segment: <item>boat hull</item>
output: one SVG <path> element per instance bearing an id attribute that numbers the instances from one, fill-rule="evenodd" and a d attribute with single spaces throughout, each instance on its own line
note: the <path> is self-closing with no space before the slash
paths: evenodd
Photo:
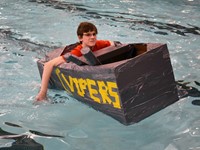
<path id="1" fill-rule="evenodd" d="M 95 109 L 104 113 L 112 117 L 125 125 L 133 124 L 140 121 L 179 100 L 172 67 L 171 64 L 168 49 L 166 44 L 148 43 L 143 43 L 141 44 L 131 44 L 120 47 L 120 51 L 115 52 L 116 58 L 118 58 L 123 54 L 117 53 L 122 51 L 124 52 L 134 48 L 135 51 L 134 56 L 110 63 L 106 63 L 96 66 L 88 66 L 90 65 L 79 66 L 73 63 L 66 63 L 54 68 L 50 80 L 49 87 L 64 90 L 69 94 L 78 100 L 87 104 Z M 41 75 L 43 71 L 43 61 L 39 60 L 37 64 Z M 95 54 L 102 62 L 105 57 L 111 56 L 103 54 Z M 85 61 L 83 57 L 79 60 Z M 60 51 L 62 53 L 61 48 Z M 59 55 L 58 50 L 57 53 Z"/>

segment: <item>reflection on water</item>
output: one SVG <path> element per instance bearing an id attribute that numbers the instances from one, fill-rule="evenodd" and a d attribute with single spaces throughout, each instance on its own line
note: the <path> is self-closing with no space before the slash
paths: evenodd
<path id="1" fill-rule="evenodd" d="M 188 96 L 195 97 L 200 97 L 200 91 L 196 88 L 192 86 L 188 85 L 193 82 L 186 82 L 182 80 L 175 82 L 177 83 L 177 87 L 180 98 L 183 98 Z M 200 86 L 200 83 L 198 81 L 194 81 L 194 83 L 198 86 Z"/>
<path id="2" fill-rule="evenodd" d="M 72 3 L 62 1 L 54 0 L 28 0 L 31 2 L 36 2 L 42 4 L 46 4 L 46 6 L 49 6 L 58 9 L 64 10 L 70 12 L 74 11 L 77 12 L 83 12 L 80 15 L 89 19 L 93 18 L 98 20 L 103 19 L 110 20 L 111 22 L 120 23 L 125 23 L 124 29 L 128 24 L 130 29 L 135 30 L 142 30 L 152 32 L 156 34 L 167 35 L 168 35 L 167 31 L 170 32 L 175 33 L 182 36 L 186 36 L 188 34 L 200 35 L 200 27 L 196 26 L 197 25 L 188 24 L 188 26 L 186 26 L 174 23 L 166 23 L 157 21 L 147 20 L 148 19 L 152 19 L 152 17 L 147 15 L 145 16 L 122 12 L 117 12 L 116 16 L 116 12 L 108 11 L 103 10 L 103 11 L 98 10 L 98 12 L 90 9 L 91 8 L 87 6 L 82 4 Z M 138 17 L 141 19 L 137 19 L 132 16 Z M 147 29 L 148 26 L 148 31 Z"/>
<path id="3" fill-rule="evenodd" d="M 43 146 L 35 141 L 34 141 L 32 137 L 37 136 L 45 137 L 49 137 L 64 138 L 63 136 L 55 135 L 46 134 L 44 133 L 32 130 L 29 130 L 28 135 L 27 133 L 21 134 L 15 134 L 10 132 L 4 131 L 1 127 L 0 130 L 0 139 L 8 139 L 15 140 L 12 144 L 12 146 L 10 147 L 4 147 L 0 148 L 0 150 L 32 150 L 43 150 Z M 7 122 L 5 122 L 5 124 L 12 127 L 22 128 L 24 128 L 19 125 L 13 123 Z"/>
<path id="4" fill-rule="evenodd" d="M 30 137 L 29 135 L 22 135 L 24 134 L 19 135 L 15 134 L 5 131 L 0 128 L 0 139 L 10 139 L 15 141 L 12 143 L 11 147 L 1 147 L 0 150 L 44 150 L 43 146 L 35 141 L 31 138 Z"/>
<path id="5" fill-rule="evenodd" d="M 179 95 L 179 97 L 180 99 L 186 97 L 190 96 L 191 97 L 200 97 L 200 93 L 199 89 L 198 89 L 194 87 L 189 85 L 191 82 L 185 82 L 182 80 L 178 81 L 177 82 L 177 87 Z M 196 99 L 192 101 L 192 104 L 198 106 L 200 106 L 200 99 Z M 200 86 L 200 83 L 198 81 L 194 81 L 194 83 L 198 86 Z"/>

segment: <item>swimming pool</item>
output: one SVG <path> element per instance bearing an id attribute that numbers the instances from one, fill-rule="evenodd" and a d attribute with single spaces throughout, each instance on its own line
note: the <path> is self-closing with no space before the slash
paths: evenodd
<path id="1" fill-rule="evenodd" d="M 45 150 L 53 150 L 57 149 L 62 150 L 86 150 L 90 149 L 101 150 L 120 150 L 124 149 L 151 150 L 178 150 L 199 149 L 200 129 L 199 106 L 192 105 L 192 101 L 200 99 L 198 94 L 194 92 L 192 96 L 187 96 L 172 105 L 140 122 L 129 126 L 125 126 L 113 119 L 81 103 L 69 96 L 63 91 L 50 90 L 49 95 L 53 104 L 45 103 L 38 105 L 33 105 L 32 102 L 40 87 L 40 78 L 36 64 L 37 60 L 45 55 L 45 53 L 57 47 L 76 42 L 76 27 L 80 21 L 90 21 L 96 24 L 99 30 L 98 39 L 109 39 L 127 43 L 132 42 L 152 42 L 167 43 L 170 54 L 176 80 L 183 80 L 193 87 L 200 89 L 198 84 L 200 69 L 200 50 L 199 46 L 200 38 L 200 19 L 199 14 L 200 2 L 196 0 L 151 0 L 153 1 L 125 0 L 118 1 L 110 0 L 78 0 L 74 1 L 64 0 L 48 0 L 1 0 L 0 4 L 0 118 L 1 136 L 10 134 L 10 138 L 4 138 L 0 139 L 0 150 L 4 147 L 10 147 L 14 141 L 14 135 L 18 139 L 32 139 L 43 146 Z"/>

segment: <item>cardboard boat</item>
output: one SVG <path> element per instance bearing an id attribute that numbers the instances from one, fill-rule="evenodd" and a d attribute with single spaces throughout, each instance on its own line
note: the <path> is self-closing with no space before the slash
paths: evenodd
<path id="1" fill-rule="evenodd" d="M 78 100 L 87 104 L 95 109 L 104 113 L 112 117 L 125 125 L 129 125 L 138 122 L 175 102 L 179 99 L 176 85 L 167 45 L 158 43 L 132 43 L 128 44 L 117 44 L 92 53 L 98 61 L 99 63 L 89 62 L 86 56 L 74 57 L 69 54 L 71 62 L 65 63 L 57 67 L 54 67 L 49 84 L 49 88 L 64 90 L 69 94 Z M 40 74 L 42 75 L 44 63 L 64 53 L 69 53 L 71 45 L 65 48 L 60 48 L 48 53 L 46 57 L 37 62 Z"/>

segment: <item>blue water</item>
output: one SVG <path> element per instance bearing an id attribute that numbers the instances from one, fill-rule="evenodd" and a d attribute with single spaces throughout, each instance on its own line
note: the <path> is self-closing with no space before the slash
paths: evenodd
<path id="1" fill-rule="evenodd" d="M 73 43 L 77 41 L 76 32 L 77 25 L 82 21 L 91 21 L 98 27 L 99 31 L 98 38 L 120 41 L 125 43 L 134 42 L 152 42 L 167 43 L 176 80 L 183 80 L 191 86 L 200 90 L 200 88 L 194 81 L 200 81 L 200 50 L 199 46 L 200 40 L 200 1 L 198 0 L 134 0 L 62 0 L 1 0 L 0 3 L 0 128 L 4 131 L 19 135 L 24 135 L 43 145 L 45 150 L 127 150 L 196 150 L 200 149 L 200 107 L 192 104 L 192 101 L 200 99 L 199 97 L 187 96 L 163 110 L 138 123 L 126 127 L 110 117 L 87 106 L 70 97 L 63 91 L 49 90 L 49 96 L 54 104 L 46 103 L 39 105 L 33 105 L 32 102 L 40 87 L 40 78 L 37 67 L 36 61 L 52 49 L 68 44 Z M 10 147 L 15 140 L 11 138 L 6 139 L 0 136 L 0 149 L 4 147 Z"/>

